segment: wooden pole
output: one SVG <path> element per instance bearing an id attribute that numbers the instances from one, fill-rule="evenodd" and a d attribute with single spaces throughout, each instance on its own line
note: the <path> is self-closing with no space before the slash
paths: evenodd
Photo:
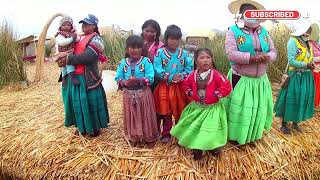
<path id="1" fill-rule="evenodd" d="M 55 18 L 60 16 L 64 16 L 65 15 L 61 13 L 57 13 L 50 18 L 45 25 L 39 37 L 36 49 L 36 69 L 35 78 L 34 82 L 39 82 L 43 77 L 44 62 L 45 52 L 45 42 L 47 34 L 48 29 Z"/>

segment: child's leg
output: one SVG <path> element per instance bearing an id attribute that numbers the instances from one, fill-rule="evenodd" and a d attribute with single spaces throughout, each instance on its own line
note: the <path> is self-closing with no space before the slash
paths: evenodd
<path id="1" fill-rule="evenodd" d="M 200 160 L 202 157 L 202 151 L 200 150 L 194 149 L 193 151 L 194 159 L 196 160 Z"/>
<path id="2" fill-rule="evenodd" d="M 170 131 L 172 127 L 173 124 L 172 120 L 172 116 L 170 115 L 165 115 L 163 118 L 163 130 L 162 134 L 163 138 L 169 138 L 170 140 L 171 136 Z"/>
<path id="3" fill-rule="evenodd" d="M 164 120 L 163 116 L 157 113 L 157 115 L 156 113 L 158 130 L 161 134 L 161 122 L 163 118 Z"/>
<path id="4" fill-rule="evenodd" d="M 215 156 L 217 157 L 221 155 L 222 152 L 220 148 L 217 148 L 213 150 L 210 150 L 210 153 Z"/>
<path id="5" fill-rule="evenodd" d="M 71 80 L 74 85 L 79 85 L 80 84 L 78 80 L 79 79 L 76 79 L 74 72 L 75 71 L 75 67 L 72 65 L 67 65 L 66 67 L 68 75 L 70 76 Z"/>

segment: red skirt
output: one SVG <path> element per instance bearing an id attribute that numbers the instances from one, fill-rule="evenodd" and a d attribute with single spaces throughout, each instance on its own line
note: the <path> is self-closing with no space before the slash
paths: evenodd
<path id="1" fill-rule="evenodd" d="M 176 123 L 179 119 L 182 112 L 186 106 L 190 101 L 182 90 L 181 85 L 181 83 L 172 83 L 168 85 L 166 82 L 163 81 L 159 83 L 154 92 L 154 96 L 156 111 L 161 115 L 173 115 L 173 116 L 176 121 Z"/>
<path id="2" fill-rule="evenodd" d="M 315 85 L 315 108 L 318 108 L 320 104 L 320 72 L 313 72 L 314 79 Z"/>

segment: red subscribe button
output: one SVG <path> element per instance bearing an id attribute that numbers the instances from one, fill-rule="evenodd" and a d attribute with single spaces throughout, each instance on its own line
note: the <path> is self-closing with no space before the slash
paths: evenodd
<path id="1" fill-rule="evenodd" d="M 300 17 L 300 12 L 296 11 L 282 11 L 276 10 L 278 11 L 272 10 L 246 10 L 244 14 L 245 18 L 250 19 L 259 19 L 284 20 L 288 20 L 299 19 Z"/>

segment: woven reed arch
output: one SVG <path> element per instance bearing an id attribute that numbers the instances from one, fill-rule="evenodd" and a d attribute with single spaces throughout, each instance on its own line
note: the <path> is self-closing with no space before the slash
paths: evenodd
<path id="1" fill-rule="evenodd" d="M 62 17 L 66 15 L 62 13 L 58 13 L 54 15 L 47 21 L 47 22 L 43 28 L 38 40 L 36 54 L 36 69 L 35 78 L 34 82 L 39 82 L 43 77 L 44 64 L 45 52 L 45 42 L 47 34 L 47 32 L 50 26 L 54 19 L 61 16 Z"/>

